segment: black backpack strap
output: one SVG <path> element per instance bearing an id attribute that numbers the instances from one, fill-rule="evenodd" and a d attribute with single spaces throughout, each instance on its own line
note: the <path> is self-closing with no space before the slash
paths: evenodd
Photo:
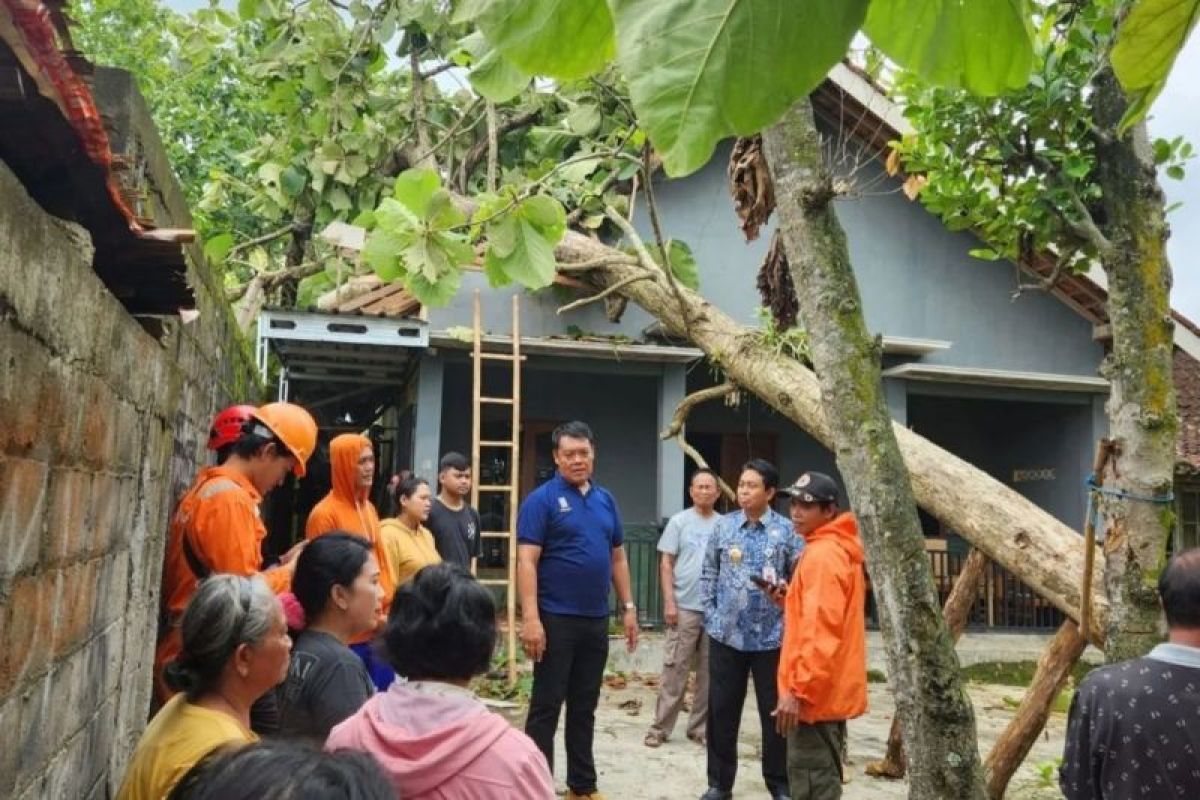
<path id="1" fill-rule="evenodd" d="M 212 570 L 201 560 L 191 544 L 188 536 L 185 531 L 182 537 L 182 551 L 190 569 L 196 577 L 198 581 L 202 581 L 212 574 Z"/>

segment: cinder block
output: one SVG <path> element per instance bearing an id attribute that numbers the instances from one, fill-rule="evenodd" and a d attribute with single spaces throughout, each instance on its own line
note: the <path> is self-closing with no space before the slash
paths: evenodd
<path id="1" fill-rule="evenodd" d="M 113 599 L 97 597 L 97 585 L 102 563 L 99 558 L 67 565 L 61 570 L 57 589 L 58 593 L 57 609 L 53 621 L 53 638 L 52 651 L 56 659 L 75 649 L 90 636 L 92 621 L 97 613 L 96 602 L 109 603 Z"/>
<path id="2" fill-rule="evenodd" d="M 6 698 L 27 679 L 31 679 L 44 671 L 50 660 L 52 650 L 54 607 L 57 595 L 57 573 L 50 571 L 40 571 L 13 579 L 7 598 L 0 608 L 0 630 L 5 631 L 4 644 L 0 649 L 0 698 Z"/>
<path id="3" fill-rule="evenodd" d="M 87 519 L 91 498 L 93 477 L 92 473 L 76 469 L 59 469 L 51 470 L 49 481 L 49 493 L 43 557 L 45 564 L 61 565 L 85 557 L 89 535 Z"/>
<path id="4" fill-rule="evenodd" d="M 0 457 L 0 589 L 12 574 L 27 570 L 37 563 L 45 517 L 49 469 L 44 462 L 15 457 Z"/>

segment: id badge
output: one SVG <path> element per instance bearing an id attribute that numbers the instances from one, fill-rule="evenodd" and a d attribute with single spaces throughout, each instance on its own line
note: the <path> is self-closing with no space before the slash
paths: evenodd
<path id="1" fill-rule="evenodd" d="M 778 581 L 777 573 L 773 563 L 767 562 L 762 569 L 762 577 L 768 584 L 775 585 Z"/>

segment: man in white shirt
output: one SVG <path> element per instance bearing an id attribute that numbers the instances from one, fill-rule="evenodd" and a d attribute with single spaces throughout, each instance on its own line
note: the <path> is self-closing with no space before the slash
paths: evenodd
<path id="1" fill-rule="evenodd" d="M 695 656 L 697 677 L 687 731 L 688 738 L 704 745 L 708 694 L 708 650 L 699 585 L 703 560 L 709 537 L 720 515 L 713 508 L 720 494 L 716 474 L 708 468 L 700 468 L 692 475 L 688 490 L 693 506 L 672 516 L 657 546 L 661 554 L 660 577 L 667 628 L 662 676 L 654 720 L 644 740 L 645 746 L 658 747 L 670 736 L 682 706 L 692 662 Z"/>

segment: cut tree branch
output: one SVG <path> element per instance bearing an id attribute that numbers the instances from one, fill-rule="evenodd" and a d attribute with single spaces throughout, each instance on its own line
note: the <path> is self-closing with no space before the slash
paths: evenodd
<path id="1" fill-rule="evenodd" d="M 473 145 L 465 156 L 459 168 L 457 184 L 460 191 L 466 192 L 469 181 L 475 169 L 487 156 L 489 145 L 489 138 L 485 137 Z M 534 109 L 516 115 L 499 123 L 496 130 L 497 138 L 502 137 L 506 134 L 531 124 L 541 116 L 541 109 Z"/>
<path id="2" fill-rule="evenodd" d="M 660 433 L 660 440 L 674 439 L 686 455 L 701 468 L 711 469 L 709 465 L 699 452 L 686 440 L 685 427 L 687 418 L 694 407 L 705 402 L 735 394 L 739 388 L 733 383 L 728 381 L 719 385 L 703 389 L 688 395 L 680 401 L 667 428 Z M 732 502 L 736 502 L 736 492 L 714 471 L 719 486 L 724 496 Z"/>
<path id="3" fill-rule="evenodd" d="M 287 225 L 275 230 L 238 244 L 230 248 L 226 256 L 227 259 L 243 251 L 253 247 L 269 243 L 294 231 L 295 225 L 295 221 Z"/>
<path id="4" fill-rule="evenodd" d="M 604 299 L 635 282 L 652 278 L 650 274 L 631 275 L 609 286 L 597 293 L 571 302 L 558 308 L 556 313 L 560 315 Z"/>

